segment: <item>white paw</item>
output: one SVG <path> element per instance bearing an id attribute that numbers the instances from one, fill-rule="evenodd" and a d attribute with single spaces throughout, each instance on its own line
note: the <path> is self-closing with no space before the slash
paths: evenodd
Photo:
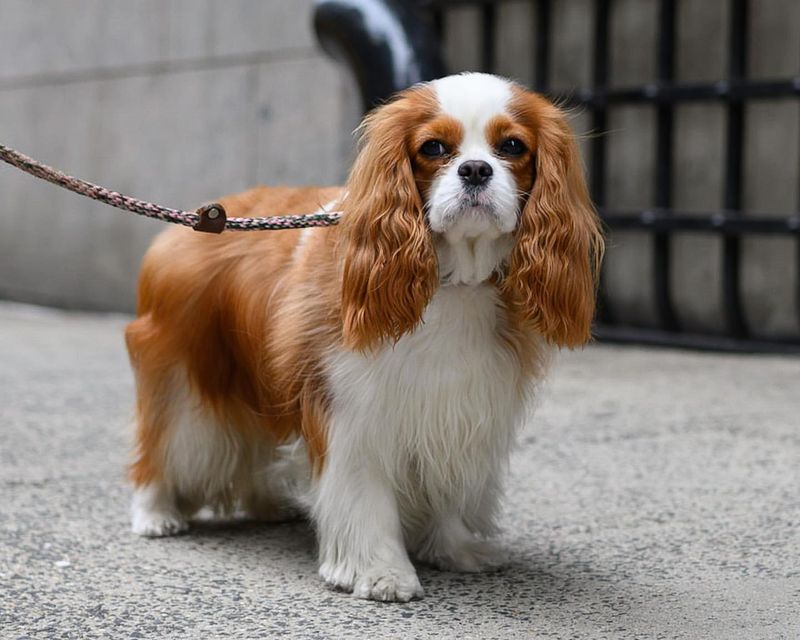
<path id="1" fill-rule="evenodd" d="M 414 598 L 422 597 L 423 590 L 413 567 L 409 562 L 408 567 L 399 567 L 383 563 L 377 564 L 366 570 L 357 572 L 349 563 L 343 562 L 338 564 L 328 563 L 323 563 L 319 570 L 320 575 L 330 586 L 350 592 L 356 597 L 365 599 L 406 602 Z"/>
<path id="2" fill-rule="evenodd" d="M 185 531 L 188 527 L 188 522 L 177 513 L 163 512 L 136 511 L 133 515 L 132 520 L 132 531 L 138 535 L 148 537 L 161 537 L 175 535 Z"/>
<path id="3" fill-rule="evenodd" d="M 335 588 L 347 591 L 352 591 L 355 580 L 355 570 L 349 563 L 343 562 L 338 563 L 328 562 L 323 562 L 320 567 L 319 572 L 320 577 L 329 585 Z"/>
<path id="4" fill-rule="evenodd" d="M 427 550 L 419 556 L 419 559 L 440 569 L 449 571 L 473 573 L 500 567 L 507 562 L 507 557 L 504 551 L 490 541 L 478 539 L 473 539 L 460 542 L 448 548 Z"/>
<path id="5" fill-rule="evenodd" d="M 421 598 L 424 593 L 416 573 L 412 567 L 402 568 L 383 565 L 376 565 L 356 576 L 352 594 L 356 597 L 387 602 L 391 601 L 406 602 L 414 598 Z"/>

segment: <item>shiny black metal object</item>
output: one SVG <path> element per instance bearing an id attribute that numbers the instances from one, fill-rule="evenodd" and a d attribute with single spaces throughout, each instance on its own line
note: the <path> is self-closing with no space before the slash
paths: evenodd
<path id="1" fill-rule="evenodd" d="M 656 156 L 655 197 L 656 206 L 669 212 L 672 206 L 673 166 L 674 147 L 673 140 L 674 109 L 672 103 L 662 103 L 657 106 Z M 657 231 L 653 236 L 653 269 L 655 302 L 659 327 L 667 331 L 678 331 L 680 327 L 672 300 L 671 269 L 672 245 L 669 232 Z M 675 80 L 676 0 L 661 0 L 659 9 L 660 27 L 658 42 L 658 84 L 670 84 Z"/>
<path id="2" fill-rule="evenodd" d="M 347 64 L 354 73 L 360 89 L 364 112 L 385 100 L 396 92 L 418 82 L 434 79 L 446 74 L 432 17 L 415 3 L 402 0 L 317 0 L 314 15 L 314 25 L 318 40 L 329 55 Z"/>

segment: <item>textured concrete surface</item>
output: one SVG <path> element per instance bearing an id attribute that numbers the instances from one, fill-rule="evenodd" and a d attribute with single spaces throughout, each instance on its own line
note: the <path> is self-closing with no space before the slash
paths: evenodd
<path id="1" fill-rule="evenodd" d="M 402 605 L 364 602 L 327 590 L 316 576 L 313 533 L 305 523 L 267 526 L 255 523 L 205 524 L 182 537 L 157 540 L 136 539 L 128 530 L 129 490 L 123 478 L 130 433 L 132 383 L 120 333 L 126 318 L 60 314 L 4 304 L 0 312 L 0 638 L 507 638 L 622 639 L 796 639 L 800 634 L 800 359 L 717 355 L 598 346 L 564 356 L 546 388 L 537 415 L 522 435 L 513 461 L 502 542 L 512 557 L 507 568 L 487 575 L 459 575 L 420 569 L 426 599 Z"/>

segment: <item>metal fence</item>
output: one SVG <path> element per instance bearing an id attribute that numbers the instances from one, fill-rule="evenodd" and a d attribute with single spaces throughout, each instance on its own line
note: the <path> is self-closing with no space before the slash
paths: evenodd
<path id="1" fill-rule="evenodd" d="M 565 94 L 551 93 L 550 71 L 552 0 L 531 0 L 534 14 L 531 42 L 535 89 L 565 103 L 579 106 L 589 111 L 594 132 L 607 132 L 609 107 L 624 105 L 649 105 L 656 111 L 654 206 L 635 211 L 611 209 L 606 206 L 606 135 L 594 135 L 589 142 L 590 186 L 594 201 L 610 232 L 636 230 L 653 234 L 652 288 L 657 312 L 657 328 L 627 327 L 624 319 L 611 314 L 605 283 L 601 276 L 597 336 L 604 340 L 743 351 L 800 352 L 800 337 L 755 338 L 746 321 L 741 295 L 741 239 L 755 233 L 794 238 L 796 249 L 795 269 L 800 273 L 800 215 L 748 215 L 742 208 L 745 107 L 749 101 L 768 99 L 800 99 L 800 76 L 767 80 L 750 80 L 747 73 L 748 0 L 731 0 L 727 56 L 727 78 L 707 83 L 684 83 L 676 81 L 676 0 L 659 0 L 656 78 L 641 86 L 612 87 L 609 76 L 610 11 L 613 0 L 593 0 L 593 53 L 591 83 Z M 410 2 L 368 0 L 318 1 L 316 20 L 318 36 L 331 52 L 344 55 L 358 77 L 366 107 L 413 82 L 438 76 L 444 72 L 439 47 L 448 8 L 470 5 L 480 8 L 480 71 L 496 71 L 497 11 L 503 0 L 422 0 Z M 725 105 L 726 129 L 723 209 L 715 211 L 685 212 L 673 209 L 673 134 L 675 105 L 706 101 Z M 681 232 L 712 234 L 722 239 L 722 295 L 725 324 L 724 333 L 688 333 L 682 329 L 671 294 L 672 237 Z M 383 21 L 366 22 L 372 12 L 382 12 Z M 800 274 L 795 307 L 800 318 Z M 403 41 L 414 54 L 394 49 Z M 391 90 L 376 84 L 376 78 L 391 84 Z M 377 36 L 376 24 L 383 24 L 383 38 Z M 406 74 L 397 73 L 402 62 Z M 798 200 L 800 204 L 800 180 L 798 176 Z"/>

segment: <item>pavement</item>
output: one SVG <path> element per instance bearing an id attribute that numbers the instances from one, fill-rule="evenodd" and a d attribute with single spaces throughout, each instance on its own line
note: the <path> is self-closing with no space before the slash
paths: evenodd
<path id="1" fill-rule="evenodd" d="M 598 345 L 562 355 L 513 459 L 501 541 L 511 559 L 506 567 L 494 573 L 461 575 L 420 568 L 426 598 L 406 604 L 367 603 L 327 589 L 316 575 L 314 534 L 307 523 L 205 522 L 179 538 L 147 540 L 131 535 L 128 520 L 129 487 L 123 479 L 132 430 L 133 385 L 123 344 L 124 317 L 61 313 L 2 303 L 0 315 L 0 638 L 364 638 L 765 639 L 800 638 L 800 358 L 728 355 Z"/>

